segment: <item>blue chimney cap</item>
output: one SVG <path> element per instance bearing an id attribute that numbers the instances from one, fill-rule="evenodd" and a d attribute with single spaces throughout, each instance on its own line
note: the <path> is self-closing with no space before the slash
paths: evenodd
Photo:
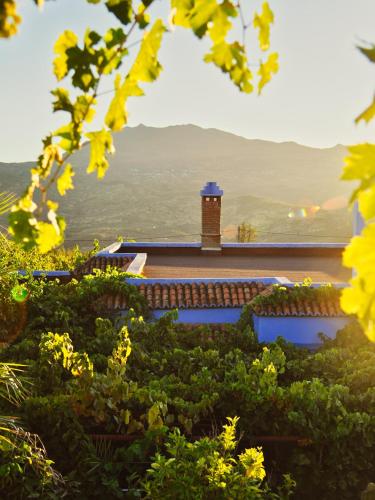
<path id="1" fill-rule="evenodd" d="M 200 195 L 203 196 L 216 196 L 218 197 L 223 195 L 223 189 L 222 191 L 216 183 L 217 182 L 207 182 L 203 189 L 200 191 Z"/>

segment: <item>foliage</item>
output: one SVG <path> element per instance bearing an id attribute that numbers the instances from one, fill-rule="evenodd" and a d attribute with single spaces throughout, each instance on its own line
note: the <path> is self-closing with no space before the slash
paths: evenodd
<path id="1" fill-rule="evenodd" d="M 77 246 L 71 250 L 60 249 L 52 251 L 47 254 L 42 255 L 37 248 L 28 251 L 24 250 L 13 241 L 7 239 L 4 235 L 0 234 L 0 340 L 5 341 L 14 339 L 20 334 L 26 321 L 30 297 L 35 292 L 38 296 L 39 283 L 32 278 L 32 273 L 35 269 L 56 270 L 72 270 L 82 263 L 98 249 L 95 241 L 93 251 L 83 252 Z M 24 278 L 17 275 L 17 270 L 22 270 L 27 274 Z"/>
<path id="2" fill-rule="evenodd" d="M 67 479 L 65 484 L 72 498 L 121 498 L 125 487 L 130 497 L 146 495 L 146 488 L 153 492 L 164 476 L 181 485 L 190 480 L 207 497 L 216 486 L 208 482 L 210 466 L 221 459 L 238 473 L 222 480 L 231 484 L 227 498 L 234 498 L 236 489 L 243 479 L 239 456 L 262 443 L 267 482 L 254 485 L 271 498 L 286 498 L 294 479 L 296 498 L 356 498 L 374 476 L 375 393 L 373 387 L 375 359 L 375 349 L 355 322 L 340 332 L 335 340 L 325 339 L 321 349 L 314 353 L 296 348 L 282 340 L 266 346 L 259 343 L 251 327 L 251 311 L 246 307 L 238 324 L 219 331 L 208 326 L 190 328 L 175 323 L 178 313 L 174 311 L 155 322 L 144 321 L 148 316 L 147 306 L 135 287 L 123 282 L 127 274 L 111 271 L 64 283 L 27 279 L 23 284 L 28 293 L 25 322 L 13 343 L 0 351 L 0 359 L 29 364 L 28 372 L 33 381 L 32 390 L 16 409 L 16 416 L 21 417 L 30 432 L 39 434 L 55 467 Z M 237 424 L 240 438 L 235 455 L 218 444 L 219 429 L 228 422 L 227 418 L 240 417 Z M 125 296 L 129 306 L 128 316 L 121 318 L 106 307 L 110 294 Z M 290 291 L 296 294 L 334 293 L 329 289 L 314 289 L 307 283 Z M 177 458 L 172 456 L 167 446 L 178 436 L 182 447 Z M 123 441 L 91 440 L 92 435 L 111 434 Z M 34 487 L 33 473 L 27 468 L 23 488 Z M 191 466 L 192 458 L 207 446 L 201 470 L 198 465 L 199 456 Z M 297 440 L 298 445 L 278 444 L 278 439 L 291 437 Z M 269 445 L 257 439 L 264 435 L 276 440 Z M 176 471 L 188 470 L 190 464 L 191 474 L 177 475 Z M 169 482 L 164 482 L 165 496 L 169 494 Z M 285 291 L 273 290 L 282 297 Z M 291 474 L 286 484 L 283 477 Z M 155 469 L 151 463 L 162 465 Z"/>
<path id="3" fill-rule="evenodd" d="M 257 295 L 253 300 L 251 305 L 254 309 L 261 308 L 268 305 L 281 305 L 286 303 L 297 302 L 300 300 L 306 300 L 317 301 L 325 299 L 328 300 L 338 300 L 340 296 L 340 290 L 334 287 L 329 284 L 325 284 L 318 287 L 313 287 L 312 282 L 310 278 L 305 278 L 301 285 L 297 283 L 292 287 L 287 287 L 277 284 L 273 285 L 270 293 Z"/>
<path id="4" fill-rule="evenodd" d="M 14 194 L 6 192 L 0 192 L 0 215 L 2 215 L 6 213 L 16 201 L 16 197 Z"/>
<path id="5" fill-rule="evenodd" d="M 359 210 L 365 221 L 366 225 L 361 234 L 353 238 L 344 253 L 343 258 L 344 265 L 355 269 L 356 274 L 350 281 L 351 287 L 344 290 L 342 295 L 341 304 L 344 311 L 350 314 L 356 314 L 367 335 L 371 340 L 375 341 L 375 309 L 374 305 L 375 293 L 375 245 L 375 225 L 374 221 L 375 213 L 375 144 L 363 143 L 348 148 L 349 155 L 345 160 L 345 165 L 342 176 L 342 180 L 358 181 L 359 185 L 352 194 L 351 203 L 358 202 Z M 375 113 L 375 100 L 356 119 L 356 123 L 363 121 L 367 123 L 374 119 Z M 358 47 L 371 63 L 375 62 L 375 52 L 374 45 L 366 47 Z"/>
<path id="6" fill-rule="evenodd" d="M 66 486 L 62 476 L 53 469 L 53 462 L 47 458 L 44 446 L 37 435 L 26 432 L 20 425 L 16 417 L 0 416 L 0 490 L 7 493 L 7 498 L 23 498 L 32 494 L 33 498 L 55 498 L 59 495 L 64 496 L 66 492 Z M 30 382 L 24 375 L 24 367 L 13 363 L 0 363 L 0 404 L 5 401 L 12 405 L 19 406 L 29 393 L 29 387 Z"/>
<path id="7" fill-rule="evenodd" d="M 256 230 L 251 224 L 244 222 L 242 222 L 237 228 L 237 241 L 243 243 L 245 243 L 253 241 L 256 239 Z"/>
<path id="8" fill-rule="evenodd" d="M 27 498 L 53 499 L 66 497 L 67 489 L 62 477 L 52 468 L 53 462 L 46 457 L 46 451 L 38 436 L 25 433 L 22 429 L 18 429 L 16 433 L 12 437 L 12 443 L 4 442 L 0 443 L 0 488 L 2 492 L 6 492 L 6 498 L 12 499 Z"/>
<path id="9" fill-rule="evenodd" d="M 140 3 L 130 0 L 106 0 L 104 4 L 108 11 L 115 16 L 120 27 L 110 28 L 102 35 L 88 28 L 81 42 L 73 31 L 66 30 L 60 35 L 54 46 L 55 58 L 53 64 L 54 73 L 58 82 L 68 78 L 75 91 L 71 94 L 65 87 L 58 87 L 51 92 L 54 97 L 53 111 L 67 113 L 67 120 L 65 124 L 44 138 L 42 150 L 37 162 L 31 170 L 30 183 L 21 199 L 13 205 L 9 220 L 9 230 L 15 241 L 27 249 L 38 247 L 41 253 L 45 253 L 63 242 L 66 223 L 58 213 L 58 203 L 48 197 L 52 187 L 56 185 L 58 194 L 64 197 L 68 190 L 74 189 L 74 168 L 69 161 L 72 155 L 84 146 L 90 146 L 90 159 L 87 168 L 88 173 L 96 172 L 98 178 L 103 177 L 109 165 L 108 156 L 114 152 L 112 133 L 121 130 L 127 123 L 127 102 L 130 97 L 142 96 L 144 92 L 141 84 L 156 81 L 162 69 L 158 56 L 163 37 L 168 30 L 163 19 L 152 19 L 148 10 L 155 0 L 144 0 Z M 252 26 L 258 33 L 258 40 L 261 57 L 258 66 L 258 94 L 278 70 L 278 54 L 273 52 L 263 61 L 263 53 L 270 49 L 270 28 L 275 18 L 268 2 L 264 2 L 261 11 L 253 13 L 253 23 L 246 21 L 248 10 L 242 9 L 241 2 L 210 0 L 171 0 L 169 22 L 172 31 L 176 26 L 191 30 L 199 39 L 206 38 L 210 41 L 210 50 L 204 57 L 205 62 L 213 64 L 227 74 L 234 85 L 242 92 L 249 93 L 253 91 L 253 74 L 248 59 L 245 42 L 245 33 Z M 0 37 L 10 37 L 14 35 L 21 20 L 17 12 L 17 2 L 13 0 L 1 0 L 0 5 Z M 101 86 L 108 76 L 115 74 L 113 96 L 106 113 L 102 127 L 92 130 L 90 124 L 95 114 L 97 101 L 101 94 Z M 237 18 L 243 34 L 243 41 L 231 40 Z M 123 64 L 132 61 L 125 72 L 117 72 Z M 142 37 L 140 43 L 131 40 L 137 34 Z M 101 0 L 86 0 L 92 4 L 99 4 Z M 132 57 L 131 50 L 137 50 L 136 56 Z"/>
<path id="10" fill-rule="evenodd" d="M 202 499 L 217 498 L 221 499 L 238 498 L 252 499 L 268 497 L 267 487 L 262 484 L 266 474 L 263 463 L 264 459 L 263 454 L 260 448 L 248 448 L 235 457 L 233 456 L 237 443 L 235 437 L 238 418 L 233 416 L 223 427 L 223 431 L 215 438 L 206 437 L 191 443 L 176 429 L 168 437 L 165 444 L 167 456 L 158 452 L 154 457 L 143 484 L 146 492 L 146 498 L 181 499 L 187 498 Z"/>

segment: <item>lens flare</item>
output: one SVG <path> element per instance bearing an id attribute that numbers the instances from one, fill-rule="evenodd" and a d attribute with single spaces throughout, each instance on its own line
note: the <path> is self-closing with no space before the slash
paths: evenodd
<path id="1" fill-rule="evenodd" d="M 344 196 L 336 196 L 325 201 L 322 205 L 322 209 L 327 210 L 336 210 L 347 207 L 348 205 L 348 199 Z"/>
<path id="2" fill-rule="evenodd" d="M 296 218 L 297 219 L 301 219 L 305 218 L 314 217 L 317 212 L 321 209 L 321 207 L 317 205 L 313 205 L 308 207 L 295 208 L 291 208 L 288 213 L 288 218 L 292 219 Z"/>
<path id="3" fill-rule="evenodd" d="M 313 205 L 308 208 L 308 212 L 309 216 L 314 216 L 317 212 L 321 210 L 321 207 L 318 205 Z"/>
<path id="4" fill-rule="evenodd" d="M 25 286 L 21 285 L 16 285 L 11 291 L 11 295 L 14 301 L 21 303 L 25 302 L 28 298 L 29 296 L 29 292 Z"/>
<path id="5" fill-rule="evenodd" d="M 292 218 L 290 219 L 297 218 L 303 218 L 307 217 L 307 213 L 305 208 L 297 208 L 295 209 L 290 209 L 288 214 L 288 218 Z"/>

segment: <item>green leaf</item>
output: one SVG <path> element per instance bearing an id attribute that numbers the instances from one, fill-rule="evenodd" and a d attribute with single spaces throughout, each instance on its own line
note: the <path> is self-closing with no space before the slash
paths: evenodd
<path id="1" fill-rule="evenodd" d="M 54 112 L 59 111 L 66 111 L 70 113 L 72 112 L 73 108 L 73 106 L 70 100 L 69 93 L 68 89 L 62 88 L 57 88 L 50 92 L 56 99 L 53 103 L 53 110 Z"/>
<path id="2" fill-rule="evenodd" d="M 87 94 L 77 96 L 77 99 L 74 105 L 73 110 L 72 117 L 74 122 L 78 124 L 83 121 L 91 122 L 95 114 L 95 110 L 93 106 L 96 102 L 93 97 Z"/>
<path id="3" fill-rule="evenodd" d="M 115 15 L 120 22 L 126 25 L 132 21 L 132 0 L 107 0 L 105 4 L 108 10 Z"/>
<path id="4" fill-rule="evenodd" d="M 270 26 L 274 21 L 274 16 L 272 11 L 269 6 L 268 2 L 264 2 L 262 6 L 262 12 L 259 14 L 255 13 L 253 23 L 254 28 L 259 30 L 258 38 L 261 50 L 265 51 L 269 49 L 270 43 Z"/>
<path id="5" fill-rule="evenodd" d="M 26 251 L 34 247 L 36 243 L 37 231 L 36 224 L 37 222 L 34 216 L 30 211 L 24 209 L 16 208 L 9 213 L 9 232 L 13 237 L 15 242 L 20 244 Z"/>
<path id="6" fill-rule="evenodd" d="M 84 44 L 85 48 L 89 53 L 94 54 L 95 52 L 94 46 L 98 44 L 101 39 L 101 36 L 96 32 L 89 29 L 87 29 L 84 36 Z"/>
<path id="7" fill-rule="evenodd" d="M 138 12 L 135 18 L 137 22 L 140 29 L 143 29 L 147 27 L 150 22 L 150 17 L 145 11 L 145 6 L 141 3 L 138 7 Z"/>
<path id="8" fill-rule="evenodd" d="M 276 74 L 279 68 L 278 59 L 278 53 L 271 53 L 265 63 L 261 62 L 258 74 L 260 76 L 260 80 L 258 84 L 258 94 L 260 94 L 263 88 L 271 79 L 273 74 Z"/>
<path id="9" fill-rule="evenodd" d="M 54 47 L 54 51 L 57 56 L 53 62 L 55 76 L 59 81 L 66 76 L 68 72 L 68 68 L 67 61 L 68 61 L 67 50 L 71 48 L 76 46 L 78 41 L 77 35 L 73 31 L 66 30 L 61 34 L 56 42 Z"/>
<path id="10" fill-rule="evenodd" d="M 159 403 L 154 403 L 150 409 L 148 410 L 147 417 L 149 428 L 150 430 L 157 429 L 161 427 L 162 427 L 163 423 L 162 419 L 160 415 L 160 410 L 158 404 Z"/>
<path id="11" fill-rule="evenodd" d="M 87 169 L 87 173 L 91 173 L 97 171 L 98 178 L 102 178 L 104 176 L 107 169 L 109 165 L 108 161 L 106 157 L 107 153 L 112 154 L 114 151 L 112 136 L 110 132 L 104 129 L 103 130 L 94 132 L 87 133 L 86 136 L 90 142 L 91 151 L 90 156 L 90 161 Z"/>
<path id="12" fill-rule="evenodd" d="M 371 62 L 375 63 L 375 45 L 370 46 L 372 47 L 363 47 L 359 46 L 357 47 L 363 55 L 364 54 Z"/>
<path id="13" fill-rule="evenodd" d="M 63 174 L 60 175 L 57 180 L 57 189 L 60 195 L 63 196 L 65 195 L 67 190 L 70 189 L 74 189 L 73 183 L 72 179 L 75 174 L 71 165 L 72 164 L 67 164 L 64 170 Z"/>
<path id="14" fill-rule="evenodd" d="M 61 138 L 58 145 L 64 150 L 69 153 L 74 151 L 74 150 L 79 148 L 81 136 L 80 132 L 81 126 L 77 127 L 75 123 L 70 122 L 66 125 L 61 127 L 54 132 L 53 135 Z"/>
<path id="15" fill-rule="evenodd" d="M 110 28 L 104 36 L 103 39 L 105 43 L 107 48 L 112 48 L 116 46 L 117 45 L 122 45 L 124 44 L 126 40 L 126 36 L 122 28 Z"/>

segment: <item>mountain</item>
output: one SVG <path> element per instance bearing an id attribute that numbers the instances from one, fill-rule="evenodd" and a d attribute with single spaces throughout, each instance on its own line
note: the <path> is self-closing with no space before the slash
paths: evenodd
<path id="1" fill-rule="evenodd" d="M 85 173 L 90 149 L 84 148 L 71 160 L 77 172 L 74 181 L 76 189 L 60 200 L 61 211 L 68 219 L 67 239 L 85 241 L 95 238 L 112 240 L 121 235 L 138 239 L 198 240 L 200 231 L 200 204 L 199 191 L 206 181 L 215 179 L 224 191 L 223 212 L 224 237 L 232 238 L 234 226 L 244 221 L 254 224 L 258 230 L 258 239 L 264 241 L 328 241 L 343 240 L 351 231 L 350 215 L 344 205 L 352 186 L 338 180 L 345 151 L 343 146 L 321 149 L 303 146 L 292 142 L 276 143 L 268 141 L 248 139 L 215 129 L 205 129 L 192 125 L 186 125 L 157 128 L 142 126 L 128 128 L 115 136 L 116 154 L 110 158 L 111 165 L 104 179 L 99 181 L 96 177 Z M 20 194 L 26 184 L 31 163 L 0 163 L 0 191 L 9 190 Z M 324 208 L 311 217 L 305 215 L 301 209 L 319 205 Z"/>

